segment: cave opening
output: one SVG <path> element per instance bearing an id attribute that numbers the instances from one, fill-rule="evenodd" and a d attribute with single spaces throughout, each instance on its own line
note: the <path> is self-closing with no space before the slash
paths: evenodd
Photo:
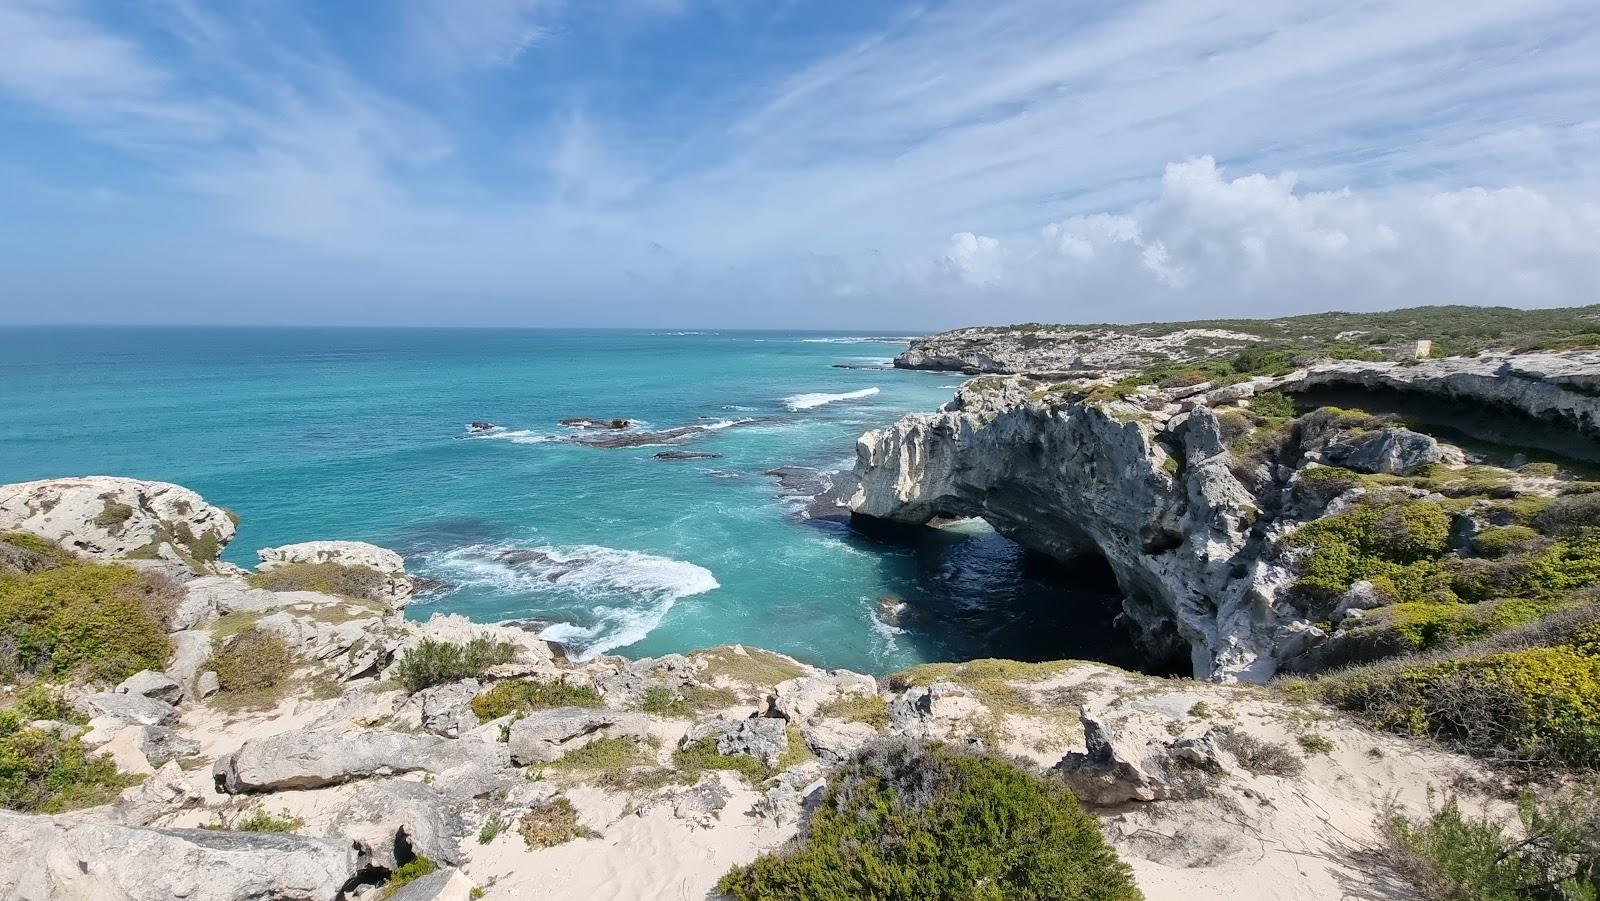
<path id="1" fill-rule="evenodd" d="M 897 641 L 913 644 L 922 658 L 931 661 L 961 661 L 988 657 L 1031 662 L 1064 659 L 1091 660 L 1156 675 L 1189 675 L 1191 665 L 1188 654 L 1154 656 L 1136 643 L 1121 619 L 1123 596 L 1108 561 L 1096 552 L 1061 560 L 1023 548 L 979 519 L 948 521 L 925 527 L 898 526 L 856 518 L 855 533 L 878 548 L 889 570 L 889 582 L 899 587 L 890 602 Z"/>
<path id="2" fill-rule="evenodd" d="M 1354 386 L 1324 386 L 1291 394 L 1297 412 L 1304 413 L 1326 406 L 1357 409 L 1374 414 L 1395 416 L 1407 427 L 1456 445 L 1494 465 L 1507 465 L 1519 454 L 1529 457 L 1529 451 L 1549 453 L 1558 459 L 1600 463 L 1600 442 L 1577 433 L 1569 424 L 1534 416 L 1508 406 L 1464 401 L 1417 392 Z"/>

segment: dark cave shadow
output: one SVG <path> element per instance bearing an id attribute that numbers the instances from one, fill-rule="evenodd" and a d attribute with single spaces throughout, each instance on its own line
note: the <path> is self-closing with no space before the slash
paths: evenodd
<path id="1" fill-rule="evenodd" d="M 1065 563 L 1027 549 L 987 528 L 955 530 L 929 527 L 908 527 L 858 520 L 853 524 L 834 523 L 831 528 L 854 547 L 876 554 L 882 566 L 885 583 L 904 606 L 892 624 L 902 630 L 895 638 L 926 660 L 956 661 L 990 657 L 1031 662 L 1064 659 L 1091 660 L 1158 675 L 1187 675 L 1189 660 L 1154 660 L 1136 646 L 1120 620 L 1122 596 L 1108 562 L 1094 554 Z"/>

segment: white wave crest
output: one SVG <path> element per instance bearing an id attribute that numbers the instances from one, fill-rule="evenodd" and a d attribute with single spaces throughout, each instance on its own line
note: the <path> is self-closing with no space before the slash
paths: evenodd
<path id="1" fill-rule="evenodd" d="M 552 442 L 560 440 L 559 436 L 538 433 L 531 430 L 501 430 L 466 435 L 467 440 L 501 440 L 519 444 L 532 444 Z"/>
<path id="2" fill-rule="evenodd" d="M 785 398 L 785 404 L 790 411 L 797 411 L 809 409 L 840 401 L 859 399 L 879 394 L 879 388 L 872 387 L 855 391 L 834 394 L 822 393 L 807 393 L 793 395 Z"/>
<path id="3" fill-rule="evenodd" d="M 917 340 L 920 336 L 851 336 L 849 337 L 829 337 L 800 339 L 802 343 L 837 344 L 857 344 L 902 343 Z"/>
<path id="4" fill-rule="evenodd" d="M 565 643 L 581 659 L 588 659 L 639 641 L 657 627 L 677 600 L 721 587 L 709 569 L 684 561 L 628 550 L 592 545 L 580 545 L 566 548 L 479 544 L 454 549 L 434 555 L 427 562 L 444 577 L 462 586 L 487 588 L 506 593 L 562 594 L 590 604 L 586 624 L 560 622 L 545 629 L 540 637 Z"/>

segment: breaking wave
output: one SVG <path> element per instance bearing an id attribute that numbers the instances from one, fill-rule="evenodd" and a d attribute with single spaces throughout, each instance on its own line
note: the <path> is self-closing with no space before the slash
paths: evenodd
<path id="1" fill-rule="evenodd" d="M 789 396 L 784 399 L 787 408 L 792 411 L 797 411 L 809 409 L 840 401 L 858 399 L 873 396 L 879 394 L 879 388 L 872 387 L 855 391 L 834 394 L 822 393 L 806 393 Z"/>
<path id="2" fill-rule="evenodd" d="M 709 569 L 684 561 L 628 550 L 592 545 L 565 547 L 476 544 L 438 553 L 428 558 L 429 567 L 460 587 L 483 588 L 509 594 L 551 595 L 551 617 L 577 620 L 556 622 L 542 630 L 539 637 L 566 644 L 579 659 L 588 659 L 639 641 L 656 628 L 677 600 L 721 587 Z"/>

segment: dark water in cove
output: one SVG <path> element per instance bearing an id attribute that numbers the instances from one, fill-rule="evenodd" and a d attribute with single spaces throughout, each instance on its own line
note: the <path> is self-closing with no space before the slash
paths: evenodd
<path id="1" fill-rule="evenodd" d="M 250 566 L 258 547 L 319 538 L 359 539 L 400 550 L 412 571 L 454 586 L 411 608 L 414 616 L 456 611 L 486 622 L 519 617 L 550 622 L 546 633 L 588 653 L 650 655 L 730 642 L 776 648 L 817 664 L 882 673 L 919 662 L 980 656 L 1117 658 L 1109 633 L 1115 600 L 1101 573 L 1043 566 L 991 531 L 969 528 L 893 538 L 858 536 L 842 525 L 799 522 L 767 470 L 780 465 L 847 470 L 860 432 L 945 402 L 960 379 L 946 374 L 836 367 L 885 365 L 905 342 L 876 336 L 769 332 L 679 333 L 648 331 L 294 329 L 0 329 L 0 482 L 83 474 L 118 474 L 183 483 L 244 518 L 226 559 Z M 603 447 L 572 443 L 574 435 L 615 435 L 562 427 L 567 417 L 627 418 L 668 445 Z M 885 594 L 906 602 L 896 627 L 874 615 Z M 496 423 L 490 434 L 463 437 L 472 419 Z M 663 461 L 654 454 L 672 450 L 719 456 Z"/>

